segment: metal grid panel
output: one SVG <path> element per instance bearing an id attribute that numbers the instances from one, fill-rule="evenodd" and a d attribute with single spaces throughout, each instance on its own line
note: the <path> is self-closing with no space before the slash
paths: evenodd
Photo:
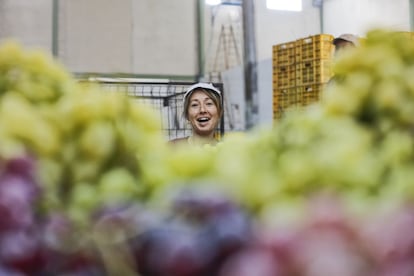
<path id="1" fill-rule="evenodd" d="M 106 91 L 113 92 L 120 92 L 125 93 L 139 102 L 152 106 L 160 115 L 162 123 L 162 130 L 167 140 L 191 135 L 192 131 L 190 126 L 183 116 L 183 96 L 185 92 L 193 83 L 185 82 L 168 82 L 164 83 L 148 82 L 136 82 L 114 81 L 99 81 L 99 83 Z M 217 129 L 217 136 L 221 137 L 224 133 L 224 115 Z M 219 83 L 212 84 L 223 92 L 223 85 Z"/>

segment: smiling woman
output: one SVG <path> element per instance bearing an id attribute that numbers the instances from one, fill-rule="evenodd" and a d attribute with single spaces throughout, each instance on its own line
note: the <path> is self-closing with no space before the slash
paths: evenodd
<path id="1" fill-rule="evenodd" d="M 196 83 L 189 88 L 184 95 L 184 109 L 183 114 L 186 120 L 191 124 L 192 130 L 192 136 L 175 139 L 170 141 L 171 144 L 182 144 L 186 143 L 192 145 L 200 145 L 209 144 L 213 145 L 217 143 L 217 141 L 214 135 L 216 129 L 220 121 L 220 119 L 223 113 L 222 102 L 222 96 L 221 91 L 216 88 L 211 84 L 205 83 Z"/>

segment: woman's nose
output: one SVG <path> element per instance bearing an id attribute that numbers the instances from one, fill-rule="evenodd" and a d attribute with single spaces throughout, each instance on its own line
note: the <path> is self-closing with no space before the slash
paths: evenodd
<path id="1" fill-rule="evenodd" d="M 200 112 L 204 112 L 206 109 L 204 105 L 202 103 L 200 106 Z"/>

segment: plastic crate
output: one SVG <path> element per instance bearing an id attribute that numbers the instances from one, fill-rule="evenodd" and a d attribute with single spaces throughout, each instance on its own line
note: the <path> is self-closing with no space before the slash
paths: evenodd
<path id="1" fill-rule="evenodd" d="M 296 43 L 294 40 L 293 42 L 289 42 L 281 44 L 275 45 L 271 48 L 273 48 L 273 66 L 282 66 L 291 65 L 295 63 L 296 53 Z"/>
<path id="2" fill-rule="evenodd" d="M 278 66 L 273 68 L 273 89 L 292 87 L 292 86 L 296 86 L 296 77 L 297 79 L 296 72 L 296 65 L 290 65 L 286 66 Z"/>
<path id="3" fill-rule="evenodd" d="M 317 59 L 315 60 L 310 60 L 298 63 L 296 67 L 296 83 L 298 86 L 311 84 L 318 83 L 324 83 L 328 82 L 333 75 L 332 68 L 332 59 Z"/>
<path id="4" fill-rule="evenodd" d="M 295 49 L 296 57 L 296 62 L 301 62 L 309 60 L 322 59 L 331 59 L 333 54 L 334 49 L 334 45 L 332 43 L 334 37 L 332 35 L 324 34 L 321 34 L 312 36 L 296 40 L 296 51 Z"/>
<path id="5" fill-rule="evenodd" d="M 279 105 L 274 107 L 273 118 L 275 120 L 279 120 L 283 118 L 288 115 L 288 114 L 293 112 L 299 108 L 295 105 L 288 108 L 283 108 L 283 107 Z"/>
<path id="6" fill-rule="evenodd" d="M 281 106 L 277 105 L 275 107 L 274 105 L 273 112 L 273 119 L 276 120 L 280 119 L 284 116 L 285 112 L 283 108 Z"/>
<path id="7" fill-rule="evenodd" d="M 274 90 L 273 103 L 273 107 L 281 107 L 284 109 L 294 106 L 296 106 L 298 101 L 298 92 L 296 87 L 292 87 L 288 88 L 278 89 Z"/>
<path id="8" fill-rule="evenodd" d="M 319 102 L 322 96 L 323 90 L 326 84 L 324 83 L 317 83 L 319 84 L 304 85 L 297 88 L 298 92 L 297 93 L 297 98 L 298 106 L 306 106 L 316 102 Z"/>

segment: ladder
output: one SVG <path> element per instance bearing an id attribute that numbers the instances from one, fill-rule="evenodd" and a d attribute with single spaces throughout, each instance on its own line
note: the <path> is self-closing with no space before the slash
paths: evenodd
<path id="1" fill-rule="evenodd" d="M 229 24 L 229 25 L 222 24 L 218 35 L 216 49 L 212 56 L 210 64 L 208 67 L 207 72 L 209 80 L 213 82 L 222 82 L 221 73 L 230 68 L 241 65 L 241 59 L 239 47 L 239 40 L 236 36 L 233 25 Z"/>
<path id="2" fill-rule="evenodd" d="M 233 67 L 240 66 L 242 62 L 240 51 L 240 39 L 237 39 L 236 33 L 232 24 L 222 24 L 216 40 L 215 50 L 208 60 L 209 62 L 206 76 L 209 82 L 213 82 L 222 83 L 222 72 L 227 70 Z M 234 130 L 239 124 L 240 118 L 240 111 L 238 106 L 230 103 L 224 98 L 223 106 L 225 117 L 225 123 L 229 128 L 230 130 Z"/>

